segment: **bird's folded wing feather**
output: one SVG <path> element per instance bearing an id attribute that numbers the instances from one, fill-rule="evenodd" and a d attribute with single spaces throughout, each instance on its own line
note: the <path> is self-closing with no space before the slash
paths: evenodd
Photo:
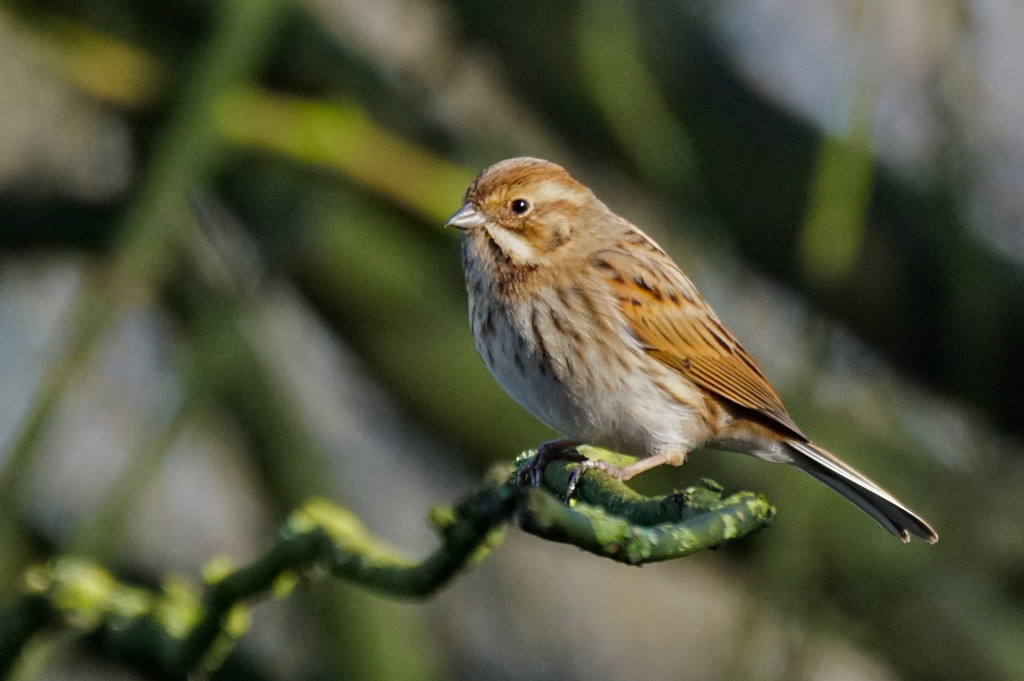
<path id="1" fill-rule="evenodd" d="M 703 388 L 738 405 L 762 414 L 802 438 L 802 433 L 787 412 L 781 400 L 757 364 L 742 347 L 733 335 L 717 318 L 685 275 L 672 265 L 670 270 L 662 263 L 650 263 L 619 251 L 605 251 L 598 254 L 599 265 L 606 282 L 618 299 L 620 308 L 631 330 L 652 356 Z M 670 261 L 659 249 L 658 254 Z"/>

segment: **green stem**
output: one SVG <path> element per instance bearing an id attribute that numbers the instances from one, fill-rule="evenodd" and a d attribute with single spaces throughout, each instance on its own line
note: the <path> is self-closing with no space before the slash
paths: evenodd
<path id="1" fill-rule="evenodd" d="M 461 569 L 482 559 L 500 540 L 504 525 L 515 518 L 523 529 L 550 540 L 571 543 L 596 554 L 634 565 L 680 557 L 735 539 L 767 525 L 775 511 L 763 498 L 744 491 L 722 499 L 722 488 L 708 481 L 663 497 L 646 498 L 597 470 L 586 473 L 580 482 L 577 499 L 567 505 L 551 492 L 563 494 L 572 466 L 556 461 L 545 470 L 545 489 L 523 489 L 515 483 L 518 471 L 496 471 L 490 482 L 452 508 L 433 509 L 430 517 L 441 538 L 440 547 L 420 562 L 413 561 L 371 534 L 354 514 L 318 498 L 309 501 L 293 513 L 266 554 L 248 566 L 233 570 L 220 568 L 219 575 L 208 577 L 205 595 L 200 598 L 195 587 L 169 581 L 159 594 L 122 584 L 103 569 L 86 561 L 62 557 L 27 571 L 25 580 L 29 593 L 0 617 L 0 675 L 7 675 L 19 654 L 37 630 L 55 621 L 91 634 L 104 654 L 146 670 L 178 677 L 198 668 L 215 669 L 246 629 L 246 603 L 269 593 L 281 594 L 296 576 L 317 568 L 370 589 L 398 598 L 424 598 L 446 585 Z"/>

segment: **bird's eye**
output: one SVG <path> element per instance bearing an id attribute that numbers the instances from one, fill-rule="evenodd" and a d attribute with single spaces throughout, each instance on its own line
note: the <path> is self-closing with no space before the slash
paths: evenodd
<path id="1" fill-rule="evenodd" d="M 511 211 L 516 215 L 522 216 L 530 210 L 530 204 L 527 200 L 519 198 L 521 199 L 515 199 L 511 201 L 510 206 Z"/>

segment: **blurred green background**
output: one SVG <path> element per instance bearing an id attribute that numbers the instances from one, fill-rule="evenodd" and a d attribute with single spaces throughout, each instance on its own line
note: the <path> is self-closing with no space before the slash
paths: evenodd
<path id="1" fill-rule="evenodd" d="M 639 570 L 513 532 L 493 556 L 427 603 L 400 603 L 323 579 L 255 610 L 253 628 L 216 678 L 287 679 L 1011 680 L 1024 678 L 1024 414 L 1019 393 L 1024 377 L 1024 14 L 1018 2 L 728 1 L 718 3 L 399 0 L 50 0 L 3 0 L 0 20 L 0 601 L 16 598 L 25 567 L 63 552 L 87 556 L 144 585 L 176 572 L 193 577 L 215 555 L 243 563 L 258 555 L 288 511 L 317 493 L 354 509 L 371 529 L 416 555 L 433 547 L 424 513 L 471 490 L 487 467 L 553 436 L 502 393 L 474 354 L 467 325 L 456 237 L 441 228 L 477 170 L 510 155 L 535 155 L 557 161 L 664 245 L 763 365 L 805 431 L 892 491 L 937 527 L 940 543 L 900 545 L 853 507 L 797 471 L 732 454 L 698 453 L 684 468 L 647 473 L 635 482 L 644 492 L 664 491 L 710 475 L 728 488 L 764 492 L 781 509 L 773 528 L 716 552 Z M 143 678 L 96 655 L 89 642 L 56 635 L 31 647 L 18 678 Z"/>

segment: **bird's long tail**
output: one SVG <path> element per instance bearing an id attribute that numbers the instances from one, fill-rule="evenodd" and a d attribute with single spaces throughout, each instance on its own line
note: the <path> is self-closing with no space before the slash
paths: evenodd
<path id="1" fill-rule="evenodd" d="M 825 450 L 810 442 L 792 440 L 787 443 L 795 452 L 793 464 L 825 484 L 859 507 L 891 533 L 906 543 L 912 534 L 934 544 L 938 539 L 938 535 L 924 520 L 912 512 L 890 494 L 861 474 Z"/>

